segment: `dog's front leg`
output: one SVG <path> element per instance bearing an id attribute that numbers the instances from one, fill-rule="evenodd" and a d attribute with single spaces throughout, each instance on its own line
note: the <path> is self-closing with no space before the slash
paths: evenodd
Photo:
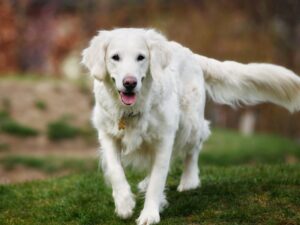
<path id="1" fill-rule="evenodd" d="M 112 186 L 112 193 L 116 209 L 115 210 L 118 216 L 122 218 L 128 218 L 132 215 L 135 205 L 135 201 L 129 185 L 126 179 L 123 168 L 121 164 L 120 157 L 120 150 L 117 145 L 113 138 L 108 135 L 103 133 L 99 133 L 99 139 L 101 140 L 102 150 L 102 165 L 104 174 L 107 180 Z"/>
<path id="2" fill-rule="evenodd" d="M 164 194 L 164 189 L 169 168 L 170 160 L 172 152 L 173 144 L 173 138 L 171 137 L 164 140 L 159 145 L 155 152 L 154 161 L 152 167 L 151 173 L 149 178 L 149 182 L 146 193 L 144 207 L 137 221 L 137 225 L 146 225 L 155 224 L 160 221 L 160 217 L 159 212 L 162 207 L 167 204 Z"/>

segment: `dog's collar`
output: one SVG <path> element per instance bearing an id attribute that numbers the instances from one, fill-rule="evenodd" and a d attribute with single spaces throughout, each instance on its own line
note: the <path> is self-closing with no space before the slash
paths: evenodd
<path id="1" fill-rule="evenodd" d="M 125 129 L 127 124 L 128 123 L 130 119 L 139 118 L 141 117 L 141 112 L 129 112 L 127 113 L 123 113 L 122 117 L 119 120 L 118 126 L 119 130 Z"/>

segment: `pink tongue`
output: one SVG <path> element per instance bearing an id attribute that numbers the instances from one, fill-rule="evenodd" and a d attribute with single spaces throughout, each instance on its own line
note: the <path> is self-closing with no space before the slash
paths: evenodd
<path id="1" fill-rule="evenodd" d="M 120 93 L 122 102 L 127 105 L 131 105 L 135 103 L 136 99 L 136 95 L 134 94 L 129 95 L 122 92 Z"/>

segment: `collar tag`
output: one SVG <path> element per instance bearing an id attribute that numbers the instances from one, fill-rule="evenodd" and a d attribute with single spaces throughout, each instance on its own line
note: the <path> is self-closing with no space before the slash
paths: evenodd
<path id="1" fill-rule="evenodd" d="M 121 130 L 122 130 L 126 128 L 126 122 L 123 116 L 119 121 L 118 127 L 120 131 Z"/>
<path id="2" fill-rule="evenodd" d="M 133 113 L 135 112 L 131 112 L 127 114 L 124 114 L 120 119 L 118 125 L 119 130 L 124 130 L 126 127 L 126 122 L 128 122 L 128 120 L 136 118 L 140 118 L 141 116 L 141 112 Z"/>

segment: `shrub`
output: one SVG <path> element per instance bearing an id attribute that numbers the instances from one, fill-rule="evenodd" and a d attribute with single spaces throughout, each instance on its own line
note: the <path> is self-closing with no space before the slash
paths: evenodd
<path id="1" fill-rule="evenodd" d="M 76 127 L 71 125 L 67 120 L 63 119 L 60 119 L 58 120 L 48 124 L 47 135 L 49 139 L 54 140 L 59 140 L 73 138 L 77 136 L 81 133 L 81 131 L 80 129 Z"/>
<path id="2" fill-rule="evenodd" d="M 5 120 L 9 119 L 9 115 L 7 111 L 0 111 L 0 123 Z"/>
<path id="3" fill-rule="evenodd" d="M 17 136 L 24 137 L 34 136 L 38 135 L 38 131 L 36 129 L 20 124 L 12 119 L 7 112 L 3 111 L 1 112 L 0 113 L 0 132 L 2 132 Z"/>
<path id="4" fill-rule="evenodd" d="M 45 102 L 41 100 L 37 100 L 35 103 L 35 107 L 40 110 L 44 110 L 43 111 L 47 109 L 47 105 L 46 102 Z"/>

